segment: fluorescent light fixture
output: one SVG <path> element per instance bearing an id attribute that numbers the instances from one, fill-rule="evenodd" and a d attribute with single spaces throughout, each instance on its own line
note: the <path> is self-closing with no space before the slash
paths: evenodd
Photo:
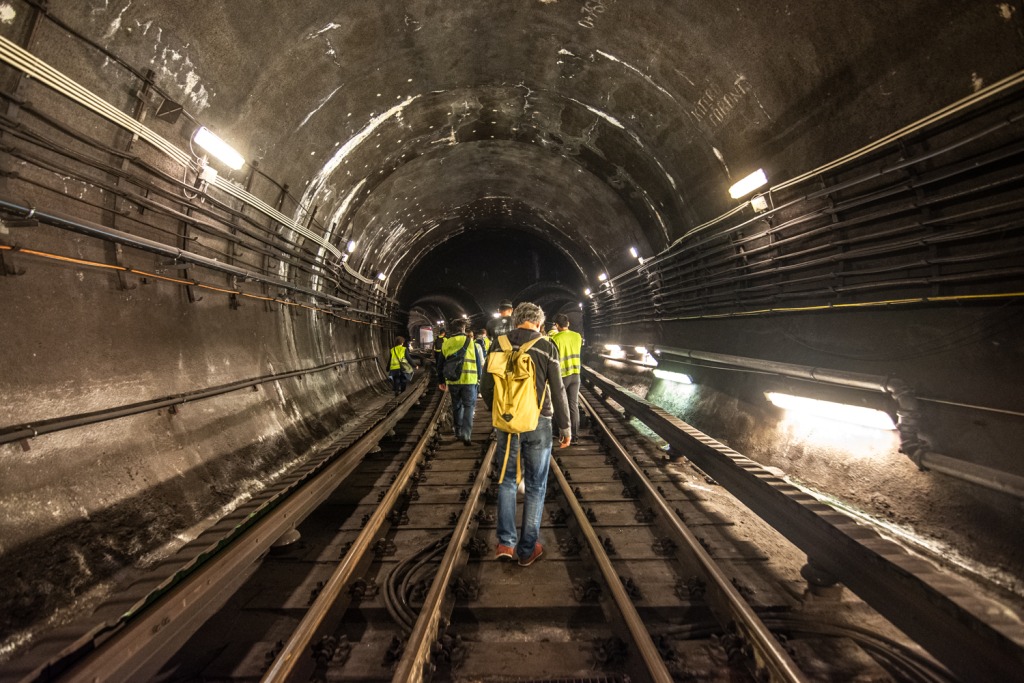
<path id="1" fill-rule="evenodd" d="M 605 344 L 604 349 L 609 352 L 614 354 L 615 353 L 621 352 L 621 347 L 616 344 Z"/>
<path id="2" fill-rule="evenodd" d="M 377 273 L 377 279 L 381 281 L 383 281 L 386 279 L 386 275 L 382 272 Z"/>
<path id="3" fill-rule="evenodd" d="M 598 275 L 598 281 L 603 282 L 607 281 L 608 277 L 606 273 L 603 272 Z"/>
<path id="4" fill-rule="evenodd" d="M 469 316 L 467 314 L 463 314 L 461 318 L 468 319 Z"/>
<path id="5" fill-rule="evenodd" d="M 586 288 L 584 291 L 584 293 L 586 296 L 590 296 L 591 294 L 592 293 L 590 288 Z"/>
<path id="6" fill-rule="evenodd" d="M 579 307 L 581 311 L 584 307 L 584 304 L 581 302 L 580 301 L 579 306 Z"/>
<path id="7" fill-rule="evenodd" d="M 631 246 L 629 249 L 629 251 L 632 257 L 637 258 L 638 258 L 639 254 L 637 249 L 636 248 Z"/>
<path id="8" fill-rule="evenodd" d="M 641 356 L 646 356 L 648 352 L 647 348 L 644 346 L 635 346 L 634 349 L 635 353 Z"/>
<path id="9" fill-rule="evenodd" d="M 653 372 L 656 378 L 681 384 L 692 384 L 692 378 L 685 374 L 659 369 L 655 369 Z"/>
<path id="10" fill-rule="evenodd" d="M 500 314 L 496 312 L 494 313 L 492 313 L 492 317 L 496 319 L 500 317 Z"/>
<path id="11" fill-rule="evenodd" d="M 774 405 L 787 411 L 845 422 L 878 429 L 895 430 L 896 427 L 889 415 L 882 411 L 869 408 L 814 399 L 773 392 L 766 392 L 765 396 Z"/>
<path id="12" fill-rule="evenodd" d="M 350 240 L 347 244 L 346 248 L 349 253 L 353 253 L 355 251 L 356 247 L 356 242 L 352 240 Z"/>
<path id="13" fill-rule="evenodd" d="M 767 184 L 767 179 L 763 169 L 759 169 L 745 177 L 733 185 L 729 188 L 729 193 L 732 198 L 740 198 Z"/>
<path id="14" fill-rule="evenodd" d="M 443 325 L 444 320 L 438 320 L 437 323 L 439 325 Z"/>
<path id="15" fill-rule="evenodd" d="M 194 135 L 193 141 L 230 168 L 234 170 L 240 169 L 245 163 L 244 157 L 219 137 L 205 127 L 200 127 Z"/>

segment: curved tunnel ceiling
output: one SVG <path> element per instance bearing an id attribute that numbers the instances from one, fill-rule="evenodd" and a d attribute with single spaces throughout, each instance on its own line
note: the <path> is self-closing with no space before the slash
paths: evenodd
<path id="1" fill-rule="evenodd" d="M 303 202 L 337 243 L 357 242 L 351 263 L 370 277 L 383 270 L 395 292 L 422 254 L 472 225 L 511 224 L 543 237 L 569 257 L 585 283 L 599 271 L 620 272 L 631 265 L 627 247 L 654 254 L 692 226 L 729 208 L 726 186 L 760 165 L 779 179 L 807 170 L 1012 70 L 997 55 L 1014 52 L 1017 19 L 975 3 L 939 1 L 831 4 L 826 12 L 814 1 L 720 7 L 619 0 L 437 3 L 399 2 L 198 5 L 183 13 L 179 3 L 132 2 L 123 6 L 61 8 L 131 62 L 155 64 L 160 85 L 184 90 L 189 108 L 277 177 L 306 178 Z M 941 64 L 927 90 L 917 86 Z M 970 52 L 978 62 L 965 64 L 955 56 Z"/>

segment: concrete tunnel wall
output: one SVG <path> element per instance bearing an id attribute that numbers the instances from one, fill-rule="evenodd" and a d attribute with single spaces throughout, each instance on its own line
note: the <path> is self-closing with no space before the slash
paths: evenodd
<path id="1" fill-rule="evenodd" d="M 636 267 L 628 247 L 654 257 L 696 227 L 734 207 L 726 187 L 759 166 L 778 182 L 818 167 L 1016 72 L 1024 55 L 1020 7 L 1006 3 L 928 1 L 892 3 L 749 3 L 726 7 L 681 6 L 638 0 L 437 3 L 420 1 L 331 3 L 49 2 L 43 18 L 34 2 L 0 2 L 0 33 L 124 112 L 133 113 L 142 81 L 112 57 L 151 75 L 156 91 L 143 94 L 144 124 L 185 152 L 198 122 L 213 129 L 259 166 L 219 173 L 343 251 L 350 240 L 357 244 L 334 285 L 320 272 L 261 255 L 258 226 L 309 256 L 334 258 L 325 248 L 210 187 L 204 201 L 193 197 L 196 173 L 9 66 L 2 73 L 7 111 L 1 200 L 69 215 L 201 253 L 350 301 L 348 309 L 333 309 L 293 291 L 286 303 L 271 303 L 78 264 L 3 252 L 10 276 L 0 278 L 4 301 L 0 425 L 20 425 L 342 360 L 353 364 L 165 410 L 0 445 L 0 565 L 3 632 L 9 635 L 165 546 L 218 509 L 256 490 L 318 438 L 343 425 L 357 407 L 383 389 L 378 359 L 393 333 L 418 318 L 471 314 L 481 321 L 501 298 L 526 293 L 557 309 L 588 301 L 583 323 L 589 342 L 676 346 L 904 378 L 925 395 L 1019 411 L 1022 359 L 1019 304 L 1012 299 L 801 314 L 633 321 L 612 305 L 614 293 L 591 304 L 581 290 Z M 272 296 L 284 294 L 150 254 L 42 224 L 23 228 L 7 221 L 0 243 Z M 929 407 L 924 416 L 929 438 L 946 454 L 1024 475 L 1015 443 L 1022 437 L 1020 419 Z M 741 401 L 726 408 L 717 400 L 693 407 L 693 416 L 719 425 L 722 439 L 744 439 L 735 426 L 772 418 L 749 405 L 764 387 L 757 380 L 703 370 L 708 382 Z M 962 496 L 1001 521 L 1006 501 L 919 478 L 907 461 L 897 484 L 882 470 L 858 486 L 903 488 L 922 498 Z M 1020 275 L 969 284 L 957 294 L 1019 292 Z M 785 469 L 788 456 L 751 436 L 755 449 Z M 156 115 L 166 100 L 187 112 L 172 122 Z M 1003 235 L 1008 255 L 1019 247 L 1018 220 Z M 182 232 L 183 221 L 198 218 L 216 229 Z M 142 191 L 139 174 L 164 191 Z M 175 212 L 143 206 L 139 194 Z M 643 291 L 657 298 L 660 285 L 652 279 Z M 44 145 L 25 131 L 46 133 Z"/>

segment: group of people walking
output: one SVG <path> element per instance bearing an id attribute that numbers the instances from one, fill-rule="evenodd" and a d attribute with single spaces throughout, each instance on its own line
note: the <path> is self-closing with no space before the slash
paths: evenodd
<path id="1" fill-rule="evenodd" d="M 500 353 L 513 354 L 523 347 L 532 362 L 534 389 L 539 410 L 535 428 L 525 431 L 513 432 L 495 428 L 492 434 L 497 441 L 497 452 L 504 454 L 498 488 L 497 542 L 495 558 L 501 560 L 518 560 L 519 566 L 529 566 L 544 554 L 544 548 L 539 537 L 553 443 L 565 448 L 578 441 L 580 419 L 578 401 L 580 383 L 582 335 L 570 329 L 570 319 L 564 314 L 554 315 L 555 330 L 547 336 L 543 334 L 546 317 L 540 306 L 524 301 L 513 308 L 512 302 L 504 301 L 499 306 L 499 315 L 484 328 L 471 332 L 465 319 L 456 319 L 450 323 L 447 335 L 440 335 L 433 346 L 439 389 L 450 393 L 455 438 L 467 446 L 472 445 L 472 428 L 476 402 L 481 397 L 490 411 L 494 408 L 496 383 L 501 381 L 500 373 L 488 371 L 488 356 Z M 401 377 L 401 359 L 405 358 L 404 339 L 398 338 L 398 345 L 392 349 L 390 370 L 396 393 L 404 391 L 407 378 Z M 521 523 L 516 523 L 517 495 L 521 482 L 523 486 L 524 499 Z M 445 363 L 461 359 L 461 370 L 455 375 L 454 362 Z"/>

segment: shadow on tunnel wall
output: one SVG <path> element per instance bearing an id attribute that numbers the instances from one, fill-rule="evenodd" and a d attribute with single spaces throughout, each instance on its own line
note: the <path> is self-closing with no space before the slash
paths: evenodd
<path id="1" fill-rule="evenodd" d="M 385 393 L 384 384 L 371 386 L 349 396 L 342 404 L 305 417 L 268 440 L 255 442 L 204 461 L 171 479 L 140 490 L 132 496 L 51 531 L 40 537 L 13 545 L 0 558 L 0 602 L 0 649 L 19 640 L 24 630 L 44 622 L 59 610 L 83 598 L 93 601 L 90 591 L 125 579 L 125 570 L 143 569 L 184 543 L 183 534 L 205 521 L 211 521 L 265 487 L 286 463 L 301 457 L 313 443 L 345 427 L 359 406 Z M 205 426 L 205 431 L 224 430 L 251 421 L 251 414 L 238 413 L 223 416 Z"/>

